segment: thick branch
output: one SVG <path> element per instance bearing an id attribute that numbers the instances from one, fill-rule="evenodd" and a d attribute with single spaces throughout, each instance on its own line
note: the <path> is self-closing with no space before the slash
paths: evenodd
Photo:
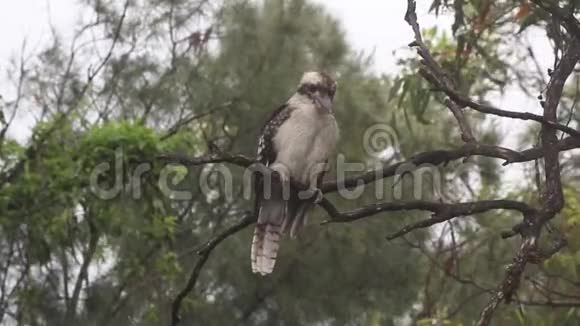
<path id="1" fill-rule="evenodd" d="M 472 156 L 481 156 L 495 158 L 504 160 L 503 165 L 532 161 L 543 157 L 544 151 L 542 147 L 535 147 L 520 152 L 497 146 L 468 143 L 458 148 L 449 150 L 438 150 L 419 153 L 406 161 L 378 168 L 353 177 L 324 183 L 320 189 L 325 193 L 335 192 L 341 189 L 348 189 L 374 182 L 378 180 L 400 174 L 413 166 L 418 167 L 426 164 L 437 165 Z M 159 160 L 182 164 L 188 166 L 197 166 L 216 163 L 227 163 L 243 167 L 249 167 L 257 162 L 253 158 L 238 154 L 221 153 L 219 154 L 209 154 L 193 158 L 179 154 L 164 154 L 157 157 Z M 568 137 L 557 142 L 556 147 L 560 151 L 565 151 L 580 148 L 580 139 Z"/>
<path id="2" fill-rule="evenodd" d="M 160 160 L 170 162 L 177 163 L 188 166 L 198 166 L 207 164 L 220 163 L 229 163 L 243 167 L 248 167 L 256 162 L 254 160 L 246 156 L 238 154 L 231 154 L 225 153 L 215 154 L 211 153 L 213 154 L 209 154 L 193 158 L 178 154 L 164 154 L 157 157 Z"/>
<path id="3" fill-rule="evenodd" d="M 473 135 L 471 128 L 463 112 L 461 107 L 454 102 L 449 99 L 445 99 L 444 103 L 451 111 L 458 123 L 461 131 L 461 137 L 463 141 L 468 143 L 472 143 L 477 142 Z"/>
<path id="4" fill-rule="evenodd" d="M 544 126 L 541 132 L 541 140 L 544 151 L 545 176 L 546 180 L 544 197 L 545 203 L 545 213 L 544 220 L 551 219 L 558 212 L 562 209 L 564 202 L 561 183 L 559 157 L 559 151 L 557 147 L 558 141 L 555 129 Z M 557 121 L 557 111 L 565 83 L 572 72 L 575 66 L 580 59 L 580 39 L 573 38 L 565 53 L 552 74 L 546 93 L 546 101 L 544 105 L 544 119 L 552 121 Z"/>
<path id="5" fill-rule="evenodd" d="M 480 317 L 475 326 L 484 326 L 489 325 L 495 311 L 499 305 L 504 299 L 509 300 L 514 291 L 518 288 L 521 276 L 529 259 L 530 254 L 535 248 L 535 241 L 531 238 L 526 238 L 522 243 L 512 263 L 506 268 L 506 276 L 496 292 L 492 297 L 480 315 Z"/>
<path id="6" fill-rule="evenodd" d="M 531 214 L 535 212 L 533 208 L 524 203 L 510 200 L 489 200 L 473 202 L 450 204 L 438 202 L 416 200 L 408 201 L 401 201 L 377 203 L 353 210 L 348 212 L 340 213 L 328 200 L 324 199 L 320 204 L 327 212 L 331 218 L 329 222 L 333 223 L 338 222 L 350 222 L 384 212 L 416 210 L 427 211 L 433 213 L 431 217 L 406 226 L 400 230 L 388 236 L 387 239 L 392 240 L 420 228 L 426 228 L 436 224 L 444 222 L 456 217 L 477 214 L 497 209 L 514 210 L 518 211 L 525 215 Z"/>
<path id="7" fill-rule="evenodd" d="M 543 259 L 545 254 L 551 256 L 557 252 L 566 245 L 566 240 L 559 241 L 546 253 L 542 253 L 537 249 L 537 244 L 543 225 L 557 214 L 562 208 L 564 204 L 560 172 L 559 155 L 560 149 L 555 127 L 544 123 L 541 133 L 541 139 L 543 150 L 545 177 L 545 189 L 542 195 L 542 212 L 531 218 L 524 221 L 522 235 L 524 239 L 520 248 L 506 272 L 506 276 L 497 291 L 481 314 L 477 324 L 479 326 L 489 325 L 493 315 L 502 300 L 510 302 L 513 293 L 517 290 L 522 275 L 528 263 Z M 557 121 L 557 110 L 565 82 L 580 59 L 580 39 L 573 38 L 553 73 L 546 92 L 546 101 L 543 105 L 544 109 L 543 118 L 547 121 L 553 122 Z"/>
<path id="8" fill-rule="evenodd" d="M 413 168 L 416 168 L 422 165 L 434 165 L 445 164 L 452 161 L 473 156 L 481 156 L 502 159 L 505 161 L 503 165 L 515 163 L 532 161 L 539 158 L 543 157 L 543 150 L 540 146 L 519 152 L 510 149 L 497 146 L 468 143 L 456 149 L 446 150 L 438 150 L 420 153 L 405 161 L 366 172 L 356 176 L 340 180 L 325 183 L 321 188 L 323 192 L 335 192 L 341 189 L 348 189 L 353 188 L 374 182 L 381 179 L 400 174 Z M 561 151 L 580 148 L 580 139 L 569 137 L 558 142 L 556 148 Z"/>
<path id="9" fill-rule="evenodd" d="M 409 0 L 405 19 L 413 29 L 415 40 L 410 46 L 416 47 L 424 65 L 420 70 L 421 75 L 429 82 L 448 96 L 452 101 L 446 100 L 446 104 L 453 102 L 460 107 L 469 107 L 483 113 L 516 119 L 536 121 L 542 123 L 541 147 L 522 152 L 507 152 L 511 155 L 516 155 L 516 160 L 526 160 L 526 156 L 540 156 L 544 158 L 546 181 L 545 191 L 542 195 L 542 212 L 532 210 L 524 212 L 524 222 L 518 226 L 518 231 L 523 237 L 522 245 L 507 270 L 505 278 L 481 314 L 477 326 L 490 325 L 493 314 L 503 299 L 510 301 L 513 294 L 517 289 L 523 272 L 528 262 L 536 260 L 540 254 L 537 245 L 543 224 L 562 209 L 564 200 L 560 178 L 559 153 L 564 147 L 577 146 L 570 141 L 558 142 L 556 129 L 572 135 L 576 140 L 580 140 L 580 132 L 566 126 L 557 123 L 557 109 L 565 82 L 580 58 L 580 38 L 573 37 L 562 59 L 558 64 L 547 87 L 546 102 L 542 103 L 544 110 L 543 117 L 527 112 L 515 112 L 503 110 L 490 105 L 480 104 L 459 93 L 451 80 L 433 58 L 423 42 L 415 12 L 415 1 Z M 547 5 L 540 1 L 533 2 L 551 13 L 554 17 L 564 21 L 564 26 L 572 33 L 579 37 L 580 25 L 571 13 L 565 13 L 555 4 Z M 441 214 L 435 211 L 432 217 L 409 226 L 394 235 L 401 234 L 417 228 L 426 227 L 444 221 L 454 214 Z M 421 162 L 416 156 L 414 164 L 436 162 L 441 159 L 456 159 L 470 149 L 464 147 L 456 151 L 441 153 L 437 156 L 422 157 L 426 162 Z M 485 156 L 497 157 L 497 148 L 489 148 Z M 562 241 L 549 252 L 551 256 L 566 244 Z M 457 119 L 461 127 L 466 122 Z M 383 171 L 378 171 L 381 177 L 388 171 Z M 368 180 L 364 179 L 355 182 L 362 183 Z M 507 155 L 505 151 L 498 154 Z M 505 163 L 511 163 L 507 158 Z"/>

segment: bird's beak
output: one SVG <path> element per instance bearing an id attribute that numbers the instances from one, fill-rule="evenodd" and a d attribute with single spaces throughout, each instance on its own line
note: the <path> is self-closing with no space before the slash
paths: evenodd
<path id="1" fill-rule="evenodd" d="M 314 97 L 315 102 L 322 108 L 329 112 L 332 112 L 333 101 L 331 97 L 327 95 L 323 95 L 317 92 Z"/>

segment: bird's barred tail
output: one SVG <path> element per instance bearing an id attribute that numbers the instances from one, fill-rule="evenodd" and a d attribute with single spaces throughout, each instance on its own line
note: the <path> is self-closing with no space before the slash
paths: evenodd
<path id="1" fill-rule="evenodd" d="M 303 204 L 295 199 L 285 200 L 262 200 L 258 214 L 258 221 L 255 228 L 254 233 L 251 250 L 251 258 L 252 272 L 264 275 L 272 273 L 276 260 L 279 248 L 279 244 L 282 234 L 289 232 L 291 238 L 294 238 L 299 231 L 306 223 L 307 218 L 306 213 L 311 204 L 307 202 Z"/>
<path id="2" fill-rule="evenodd" d="M 287 202 L 280 199 L 268 199 L 261 202 L 258 214 L 258 220 L 254 232 L 251 250 L 251 256 L 252 272 L 263 275 L 270 274 L 273 270 L 279 248 L 279 243 L 287 214 L 286 209 Z"/>
<path id="3" fill-rule="evenodd" d="M 272 273 L 276 260 L 279 247 L 280 231 L 280 227 L 272 224 L 262 224 L 256 226 L 251 250 L 252 268 L 253 273 L 257 273 L 264 275 Z"/>
<path id="4" fill-rule="evenodd" d="M 290 197 L 286 198 L 283 186 L 278 182 L 272 181 L 271 196 L 262 196 L 261 193 L 257 194 L 256 210 L 258 216 L 253 238 L 251 249 L 251 258 L 252 272 L 264 275 L 272 273 L 276 260 L 279 248 L 279 243 L 283 233 L 289 232 L 291 237 L 294 238 L 298 232 L 306 223 L 306 213 L 311 205 L 310 201 L 303 201 L 298 198 L 298 192 L 291 188 L 287 195 Z"/>

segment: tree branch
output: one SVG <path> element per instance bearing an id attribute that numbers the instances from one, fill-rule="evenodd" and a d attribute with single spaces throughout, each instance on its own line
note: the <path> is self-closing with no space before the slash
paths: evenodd
<path id="1" fill-rule="evenodd" d="M 419 71 L 422 76 L 439 90 L 443 91 L 451 100 L 446 100 L 446 105 L 452 102 L 461 107 L 469 107 L 483 113 L 504 117 L 525 120 L 532 120 L 542 124 L 541 147 L 522 152 L 497 152 L 497 148 L 489 148 L 487 153 L 478 153 L 490 157 L 498 157 L 498 154 L 516 156 L 515 160 L 506 159 L 506 164 L 515 161 L 524 161 L 531 156 L 539 156 L 544 158 L 546 187 L 542 195 L 542 211 L 530 210 L 523 212 L 524 222 L 516 226 L 512 232 L 503 236 L 510 236 L 517 233 L 522 235 L 523 241 L 511 264 L 507 267 L 506 276 L 481 314 L 477 326 L 489 325 L 493 315 L 502 300 L 510 301 L 519 284 L 523 272 L 528 262 L 543 258 L 536 247 L 543 225 L 562 209 L 564 201 L 560 176 L 559 153 L 565 147 L 578 145 L 575 141 L 559 142 L 555 130 L 560 130 L 574 137 L 576 141 L 580 139 L 580 132 L 557 122 L 557 109 L 565 82 L 580 59 L 580 37 L 573 37 L 563 57 L 556 67 L 547 86 L 546 101 L 541 103 L 545 113 L 541 116 L 526 112 L 515 112 L 503 110 L 490 105 L 480 104 L 459 93 L 453 82 L 434 59 L 423 42 L 415 11 L 416 4 L 414 0 L 409 0 L 405 19 L 413 29 L 416 40 L 409 45 L 417 48 L 423 66 Z M 533 2 L 551 13 L 553 17 L 563 20 L 569 32 L 579 36 L 580 25 L 571 13 L 565 13 L 556 4 L 548 6 L 541 1 Z M 417 228 L 427 227 L 446 220 L 456 215 L 451 213 L 445 214 L 435 213 L 430 219 L 420 221 L 406 227 L 392 236 L 396 237 Z M 439 156 L 428 157 L 423 163 L 442 162 L 438 160 L 458 159 L 466 150 L 465 146 L 462 151 L 439 153 Z M 565 239 L 554 245 L 546 254 L 553 255 L 565 245 Z M 455 116 L 460 126 L 465 125 L 464 121 Z M 486 207 L 483 205 L 479 207 L 484 211 Z M 364 183 L 366 179 L 355 182 Z M 380 173 L 393 171 L 376 171 Z"/>
<path id="2" fill-rule="evenodd" d="M 74 324 L 79 299 L 82 288 L 82 284 L 85 280 L 88 274 L 88 270 L 96 252 L 99 239 L 100 236 L 96 226 L 89 212 L 87 215 L 89 230 L 89 242 L 87 251 L 83 254 L 83 260 L 78 273 L 71 298 L 68 303 L 65 315 L 65 324 Z"/>
<path id="3" fill-rule="evenodd" d="M 437 83 L 448 85 L 452 85 L 452 80 L 445 74 L 443 70 L 435 60 L 423 42 L 422 36 L 420 30 L 415 11 L 416 4 L 415 1 L 408 0 L 408 7 L 405 17 L 405 21 L 412 27 L 415 37 L 415 41 L 409 45 L 412 46 L 417 46 L 419 55 L 423 58 L 425 64 L 430 68 L 437 77 Z M 445 104 L 450 110 L 457 121 L 461 131 L 461 137 L 464 142 L 471 143 L 477 142 L 473 134 L 470 126 L 461 108 L 451 101 L 445 100 Z"/>
<path id="4" fill-rule="evenodd" d="M 555 216 L 563 208 L 564 202 L 560 173 L 559 154 L 559 144 L 555 127 L 548 124 L 544 124 L 541 131 L 541 139 L 543 150 L 545 177 L 545 186 L 542 195 L 542 210 L 530 218 L 523 221 L 521 233 L 524 239 L 512 263 L 508 266 L 505 278 L 482 312 L 476 326 L 489 325 L 493 315 L 502 300 L 509 303 L 513 294 L 517 289 L 526 266 L 530 262 L 544 259 L 554 254 L 566 245 L 566 240 L 557 241 L 547 253 L 538 252 L 537 246 L 543 225 Z M 557 110 L 565 82 L 580 59 L 580 39 L 573 37 L 552 75 L 546 93 L 546 101 L 543 105 L 544 109 L 543 118 L 547 121 L 557 121 Z"/>
<path id="5" fill-rule="evenodd" d="M 406 226 L 400 230 L 388 236 L 387 239 L 392 240 L 420 228 L 426 228 L 436 224 L 444 222 L 456 217 L 473 215 L 497 209 L 512 210 L 516 210 L 527 216 L 534 213 L 535 209 L 522 202 L 507 200 L 488 200 L 472 202 L 449 204 L 438 202 L 416 200 L 410 201 L 401 201 L 377 203 L 353 210 L 348 212 L 340 213 L 327 199 L 323 199 L 319 205 L 325 209 L 332 219 L 322 223 L 327 223 L 350 222 L 384 212 L 416 210 L 427 211 L 434 213 L 429 219 L 425 219 Z"/>
<path id="6" fill-rule="evenodd" d="M 87 80 L 83 87 L 75 97 L 69 107 L 57 117 L 50 127 L 38 135 L 33 135 L 33 143 L 27 148 L 22 157 L 11 169 L 0 174 L 0 187 L 13 182 L 23 171 L 27 162 L 34 159 L 41 148 L 53 133 L 61 127 L 61 123 L 67 119 L 70 113 L 74 111 L 80 103 L 92 84 L 94 80 L 110 59 L 111 58 L 119 40 L 121 32 L 126 16 L 130 1 L 126 0 L 124 4 L 123 10 L 120 18 L 115 30 L 113 39 L 110 47 L 105 57 L 99 63 L 96 69 L 87 71 Z M 57 111 L 60 112 L 60 107 L 63 101 L 67 78 L 71 75 L 72 66 L 76 54 L 74 44 L 76 36 L 72 48 L 67 68 L 64 74 L 57 101 Z"/>
<path id="7" fill-rule="evenodd" d="M 544 10 L 549 13 L 554 17 L 558 18 L 558 19 L 566 30 L 580 41 L 580 23 L 574 16 L 574 12 L 568 9 L 562 8 L 557 5 L 557 2 L 555 3 L 551 1 L 537 0 L 532 0 L 533 3 Z"/>
<path id="8" fill-rule="evenodd" d="M 458 148 L 449 150 L 438 150 L 420 153 L 413 156 L 409 160 L 382 167 L 348 178 L 324 183 L 321 188 L 324 193 L 335 192 L 341 189 L 349 189 L 371 183 L 381 179 L 400 174 L 412 168 L 416 168 L 422 165 L 436 165 L 445 164 L 452 161 L 473 156 L 481 156 L 502 159 L 505 161 L 502 165 L 531 161 L 543 157 L 543 149 L 540 147 L 533 148 L 519 152 L 506 148 L 497 146 L 474 143 L 468 143 Z M 580 139 L 569 137 L 558 142 L 556 147 L 559 151 L 572 150 L 570 149 L 580 148 Z"/>
<path id="9" fill-rule="evenodd" d="M 423 67 L 418 70 L 420 74 L 437 89 L 443 91 L 456 105 L 452 105 L 450 101 L 446 100 L 445 103 L 450 108 L 457 120 L 462 130 L 462 137 L 469 141 L 474 141 L 473 135 L 469 134 L 470 130 L 460 107 L 469 107 L 477 111 L 488 114 L 504 117 L 523 120 L 532 120 L 562 131 L 580 139 L 580 132 L 564 125 L 559 124 L 555 121 L 529 112 L 518 112 L 503 110 L 490 105 L 480 104 L 462 95 L 455 90 L 454 82 L 435 60 L 424 43 L 421 34 L 415 11 L 416 4 L 414 0 L 408 0 L 408 6 L 405 19 L 412 28 L 416 39 L 409 45 L 416 48 L 418 53 L 422 60 Z"/>
<path id="10" fill-rule="evenodd" d="M 172 303 L 171 322 L 171 326 L 177 326 L 180 321 L 180 310 L 182 302 L 185 298 L 194 288 L 197 280 L 203 267 L 207 261 L 211 253 L 219 244 L 230 236 L 242 230 L 246 227 L 254 223 L 255 219 L 252 213 L 247 212 L 241 220 L 208 241 L 198 252 L 199 258 L 192 271 L 185 287 L 177 295 Z"/>
<path id="11" fill-rule="evenodd" d="M 248 167 L 256 162 L 252 159 L 246 156 L 238 154 L 219 153 L 211 153 L 202 156 L 196 157 L 191 158 L 184 155 L 176 154 L 164 154 L 157 157 L 158 159 L 163 161 L 177 163 L 188 166 L 198 166 L 207 164 L 220 163 L 228 163 L 239 166 L 244 167 Z"/>

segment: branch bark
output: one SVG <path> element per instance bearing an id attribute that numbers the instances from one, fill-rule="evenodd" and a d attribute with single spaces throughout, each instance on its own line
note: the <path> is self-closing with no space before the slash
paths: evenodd
<path id="1" fill-rule="evenodd" d="M 555 127 L 549 124 L 544 124 L 541 131 L 541 140 L 543 151 L 545 178 L 545 186 L 542 195 L 542 208 L 540 212 L 531 218 L 524 221 L 522 233 L 523 241 L 512 263 L 508 267 L 505 278 L 482 312 L 476 326 L 489 325 L 495 311 L 503 299 L 509 303 L 513 294 L 517 289 L 522 275 L 527 264 L 539 258 L 543 259 L 547 258 L 538 252 L 537 246 L 543 226 L 557 214 L 564 206 L 564 197 L 562 189 L 560 170 L 558 140 Z M 546 101 L 543 106 L 544 110 L 543 118 L 547 121 L 553 122 L 557 121 L 557 109 L 561 98 L 564 85 L 580 58 L 580 39 L 572 38 L 562 58 L 552 74 L 546 93 Z M 551 256 L 557 252 L 566 245 L 566 241 L 559 241 L 547 254 Z"/>
<path id="2" fill-rule="evenodd" d="M 568 9 L 562 8 L 558 6 L 557 2 L 548 1 L 540 0 L 531 0 L 534 4 L 549 13 L 554 17 L 558 18 L 558 19 L 567 31 L 579 40 L 580 40 L 580 23 L 574 16 L 574 12 Z"/>
<path id="3" fill-rule="evenodd" d="M 499 209 L 506 210 L 515 210 L 521 212 L 525 217 L 535 213 L 536 210 L 524 203 L 510 200 L 489 200 L 451 204 L 436 202 L 416 200 L 412 201 L 401 201 L 377 203 L 353 210 L 341 214 L 331 202 L 324 198 L 319 205 L 325 210 L 332 219 L 322 223 L 351 222 L 357 220 L 384 212 L 416 210 L 427 211 L 433 213 L 430 218 L 426 219 L 407 225 L 400 230 L 387 236 L 388 241 L 401 237 L 414 230 L 422 228 L 426 228 L 452 219 L 456 217 L 473 215 Z"/>
<path id="4" fill-rule="evenodd" d="M 562 209 L 564 202 L 560 173 L 559 154 L 563 148 L 580 139 L 580 132 L 558 123 L 557 110 L 565 82 L 580 59 L 580 24 L 570 12 L 566 12 L 554 4 L 547 4 L 543 1 L 532 1 L 550 13 L 555 19 L 560 20 L 569 33 L 574 34 L 570 39 L 566 50 L 551 76 L 546 93 L 546 101 L 541 103 L 544 111 L 542 116 L 526 112 L 516 112 L 503 110 L 490 105 L 478 103 L 457 92 L 453 82 L 434 59 L 422 39 L 415 11 L 416 4 L 414 0 L 409 0 L 405 19 L 412 28 L 416 39 L 409 45 L 417 48 L 423 66 L 419 71 L 422 76 L 437 89 L 442 91 L 450 98 L 445 101 L 449 108 L 456 107 L 469 107 L 480 112 L 497 116 L 525 120 L 532 120 L 542 124 L 541 135 L 541 147 L 514 154 L 520 156 L 515 160 L 527 160 L 521 156 L 540 156 L 544 158 L 545 186 L 542 195 L 542 207 L 539 211 L 533 210 L 523 212 L 524 222 L 518 225 L 509 236 L 516 232 L 522 235 L 523 241 L 511 264 L 507 267 L 506 276 L 481 314 L 477 326 L 489 325 L 495 311 L 503 299 L 508 303 L 517 289 L 522 275 L 528 262 L 540 259 L 546 254 L 551 256 L 565 245 L 565 240 L 556 243 L 548 253 L 539 253 L 537 246 L 543 225 L 553 218 Z M 426 227 L 444 221 L 448 216 L 441 216 L 436 212 L 431 218 L 408 226 L 393 236 L 401 235 L 415 228 Z M 576 141 L 559 142 L 556 133 L 558 129 L 572 136 Z M 454 153 L 448 152 L 439 157 L 455 159 L 462 154 L 460 150 Z M 463 132 L 467 123 L 452 110 Z M 483 155 L 490 157 L 498 157 L 496 148 Z M 507 155 L 504 150 L 501 155 Z M 511 163 L 508 158 L 505 163 Z M 427 161 L 433 162 L 433 158 Z M 513 151 L 508 154 L 514 155 Z"/>
<path id="5" fill-rule="evenodd" d="M 419 153 L 406 161 L 381 167 L 356 176 L 324 183 L 321 187 L 322 193 L 330 193 L 367 184 L 412 170 L 426 164 L 437 165 L 472 156 L 480 156 L 502 159 L 505 165 L 521 162 L 527 162 L 543 158 L 545 163 L 546 185 L 541 209 L 534 208 L 525 203 L 509 200 L 487 200 L 454 204 L 425 201 L 402 201 L 378 203 L 341 213 L 326 197 L 319 204 L 328 214 L 331 219 L 325 223 L 349 222 L 389 211 L 423 210 L 432 213 L 431 217 L 408 225 L 386 238 L 394 239 L 420 228 L 424 228 L 462 216 L 467 216 L 495 210 L 514 210 L 523 214 L 523 222 L 515 226 L 509 236 L 520 234 L 524 239 L 512 262 L 507 269 L 505 278 L 499 286 L 482 312 L 477 325 L 489 325 L 494 312 L 503 300 L 509 301 L 518 287 L 523 272 L 527 264 L 554 254 L 566 244 L 564 240 L 542 255 L 538 252 L 537 243 L 543 225 L 562 209 L 563 198 L 558 157 L 560 152 L 580 147 L 580 132 L 557 122 L 557 109 L 562 93 L 563 85 L 580 58 L 580 40 L 573 41 L 553 74 L 547 90 L 544 114 L 540 116 L 532 113 L 508 111 L 490 105 L 478 103 L 457 91 L 453 81 L 433 57 L 423 41 L 415 12 L 415 1 L 408 0 L 408 9 L 405 16 L 415 35 L 415 40 L 409 45 L 416 48 L 423 64 L 420 73 L 424 78 L 447 96 L 444 102 L 458 123 L 464 145 L 457 148 Z M 465 107 L 487 114 L 508 118 L 537 121 L 542 124 L 542 141 L 540 146 L 521 151 L 478 143 L 463 112 Z M 193 289 L 202 269 L 213 249 L 228 237 L 254 222 L 254 217 L 248 213 L 242 220 L 212 239 L 198 252 L 200 256 L 184 289 L 177 295 L 172 305 L 172 326 L 179 324 L 179 313 L 182 301 Z M 157 159 L 192 166 L 220 163 L 228 163 L 247 168 L 256 163 L 254 159 L 241 155 L 222 153 L 210 153 L 199 157 L 192 158 L 176 155 L 162 155 Z M 560 140 L 555 136 L 558 129 L 571 136 Z M 576 23 L 567 18 L 566 25 L 571 31 Z"/>

